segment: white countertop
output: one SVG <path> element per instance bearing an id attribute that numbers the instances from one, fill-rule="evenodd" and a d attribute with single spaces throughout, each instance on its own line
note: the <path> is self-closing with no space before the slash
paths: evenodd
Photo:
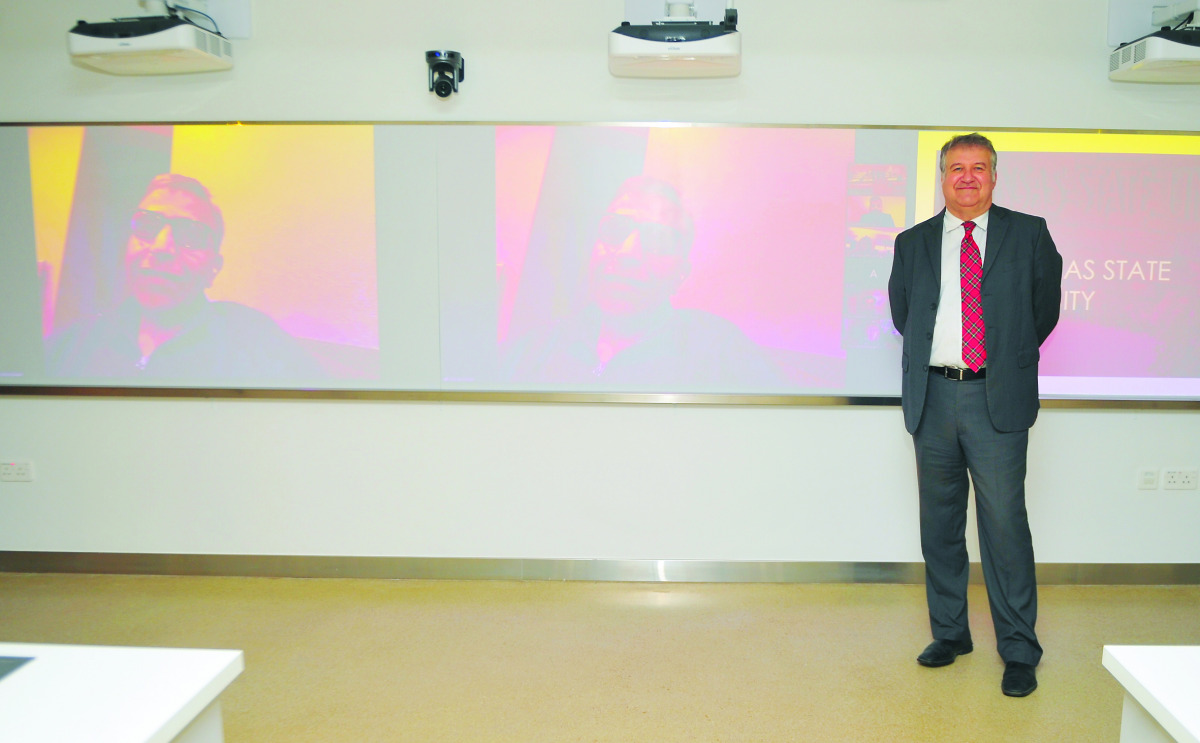
<path id="1" fill-rule="evenodd" d="M 1200 743 L 1200 646 L 1104 646 L 1102 663 L 1124 687 L 1165 730 L 1180 743 Z"/>
<path id="2" fill-rule="evenodd" d="M 245 668 L 241 650 L 152 648 L 0 643 L 0 656 L 33 659 L 0 679 L 0 741 L 31 743 L 75 741 L 94 743 L 168 743 L 202 712 Z"/>

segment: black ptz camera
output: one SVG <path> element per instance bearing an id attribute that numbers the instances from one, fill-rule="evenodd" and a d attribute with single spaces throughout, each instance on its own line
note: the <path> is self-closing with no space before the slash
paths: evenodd
<path id="1" fill-rule="evenodd" d="M 426 60 L 429 67 L 429 90 L 436 93 L 439 98 L 447 98 L 458 90 L 458 83 L 464 80 L 465 62 L 461 54 L 455 51 L 435 50 L 426 52 Z"/>

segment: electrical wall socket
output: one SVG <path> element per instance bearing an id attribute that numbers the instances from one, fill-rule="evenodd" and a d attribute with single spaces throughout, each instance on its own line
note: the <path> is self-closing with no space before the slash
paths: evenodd
<path id="1" fill-rule="evenodd" d="M 13 482 L 31 482 L 34 478 L 33 463 L 29 461 L 4 461 L 0 463 L 0 481 Z"/>
<path id="2" fill-rule="evenodd" d="M 1194 469 L 1164 469 L 1162 475 L 1162 487 L 1166 490 L 1194 490 L 1200 488 L 1200 470 Z"/>

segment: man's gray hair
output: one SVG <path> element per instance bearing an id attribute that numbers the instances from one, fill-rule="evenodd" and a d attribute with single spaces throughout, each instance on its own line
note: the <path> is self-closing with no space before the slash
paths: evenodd
<path id="1" fill-rule="evenodd" d="M 986 137 L 977 133 L 958 135 L 952 138 L 942 146 L 939 156 L 939 172 L 944 176 L 945 170 L 947 153 L 951 150 L 958 147 L 981 147 L 989 151 L 991 156 L 991 168 L 994 176 L 997 169 L 997 153 L 991 141 Z"/>

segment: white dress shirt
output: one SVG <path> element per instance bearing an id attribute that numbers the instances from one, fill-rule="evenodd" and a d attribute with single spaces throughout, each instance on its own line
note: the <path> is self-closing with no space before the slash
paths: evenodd
<path id="1" fill-rule="evenodd" d="M 945 214 L 941 250 L 941 278 L 940 295 L 935 322 L 930 361 L 931 366 L 967 368 L 962 356 L 961 244 L 965 233 L 962 220 L 954 216 L 947 210 Z M 976 224 L 972 234 L 979 249 L 981 265 L 985 254 L 987 237 L 988 211 L 971 220 Z"/>

